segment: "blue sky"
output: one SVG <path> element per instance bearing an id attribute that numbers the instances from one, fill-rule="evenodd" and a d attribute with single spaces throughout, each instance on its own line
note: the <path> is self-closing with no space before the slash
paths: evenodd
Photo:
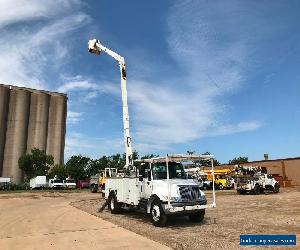
<path id="1" fill-rule="evenodd" d="M 66 146 L 66 158 L 73 154 L 81 154 L 96 158 L 104 154 L 111 154 L 124 151 L 123 144 L 121 102 L 119 71 L 117 63 L 105 54 L 97 57 L 87 53 L 87 40 L 94 38 L 100 39 L 103 44 L 124 56 L 126 61 L 131 133 L 134 148 L 142 154 L 155 153 L 162 155 L 166 153 L 185 153 L 188 149 L 201 153 L 210 150 L 220 162 L 225 162 L 237 156 L 248 156 L 250 160 L 261 160 L 264 153 L 269 153 L 270 158 L 292 157 L 299 156 L 300 126 L 300 20 L 300 1 L 291 1 L 120 1 L 112 0 L 100 1 L 58 0 L 46 1 L 34 0 L 2 1 L 0 3 L 0 83 L 64 92 L 69 95 Z"/>

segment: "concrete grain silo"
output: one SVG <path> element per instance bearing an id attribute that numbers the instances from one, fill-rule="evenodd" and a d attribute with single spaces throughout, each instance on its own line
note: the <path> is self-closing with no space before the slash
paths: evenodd
<path id="1" fill-rule="evenodd" d="M 62 164 L 64 160 L 64 154 L 63 150 L 65 145 L 65 139 L 64 141 L 66 130 L 66 124 L 67 104 L 67 100 L 65 96 L 61 95 L 53 95 L 50 97 L 49 110 L 48 129 L 47 148 L 46 153 L 54 156 L 54 160 L 55 164 Z"/>
<path id="2" fill-rule="evenodd" d="M 11 89 L 10 93 L 8 114 L 6 134 L 6 139 L 4 152 L 3 171 L 2 175 L 7 177 L 11 177 L 13 182 L 18 183 L 22 182 L 23 175 L 22 171 L 19 169 L 18 162 L 19 157 L 26 152 L 27 142 L 27 134 L 28 124 L 30 105 L 30 92 L 26 90 L 20 89 Z"/>
<path id="3" fill-rule="evenodd" d="M 19 169 L 18 162 L 20 156 L 27 152 L 30 153 L 32 148 L 38 148 L 45 151 L 49 154 L 53 155 L 55 163 L 62 164 L 64 159 L 64 152 L 66 125 L 67 96 L 64 94 L 6 85 L 0 84 L 0 176 L 7 177 L 11 177 L 14 183 L 19 184 L 23 181 L 23 172 Z"/>
<path id="4" fill-rule="evenodd" d="M 40 92 L 32 92 L 30 100 L 30 111 L 28 129 L 27 152 L 30 153 L 32 148 L 38 148 L 46 152 L 47 137 L 48 129 L 48 121 L 49 105 L 49 101 L 50 97 L 49 94 Z"/>
<path id="5" fill-rule="evenodd" d="M 9 93 L 10 89 L 6 87 L 2 86 L 0 86 L 0 176 L 2 176 L 2 172 L 4 155 L 5 141 L 6 133 L 7 119 L 8 109 Z"/>

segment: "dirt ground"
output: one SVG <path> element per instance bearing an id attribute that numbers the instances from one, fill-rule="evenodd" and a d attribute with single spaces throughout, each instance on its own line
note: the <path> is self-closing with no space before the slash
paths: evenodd
<path id="1" fill-rule="evenodd" d="M 282 188 L 278 194 L 269 193 L 258 195 L 239 195 L 233 190 L 225 190 L 217 191 L 217 208 L 207 210 L 203 223 L 190 223 L 187 217 L 175 218 L 171 218 L 166 228 L 158 228 L 153 226 L 148 215 L 140 212 L 130 211 L 126 211 L 118 215 L 112 215 L 107 209 L 101 213 L 97 213 L 97 210 L 105 200 L 96 193 L 94 198 L 88 198 L 70 204 L 82 210 L 111 222 L 136 233 L 175 249 L 240 249 L 239 240 L 240 234 L 297 234 L 297 248 L 299 247 L 300 225 L 300 188 Z M 211 191 L 206 191 L 207 197 L 211 197 Z M 258 247 L 245 247 L 248 249 L 261 249 Z M 261 247 L 262 250 L 267 247 Z M 279 249 L 277 246 L 273 248 Z"/>
<path id="2" fill-rule="evenodd" d="M 70 249 L 74 250 L 95 249 L 122 249 L 135 250 L 144 249 L 153 250 L 170 249 L 166 246 L 118 226 L 108 221 L 93 216 L 70 205 L 70 203 L 76 201 L 84 199 L 93 199 L 94 195 L 89 192 L 64 192 L 48 191 L 30 192 L 3 192 L 0 195 L 0 250 L 41 250 L 61 250 Z"/>

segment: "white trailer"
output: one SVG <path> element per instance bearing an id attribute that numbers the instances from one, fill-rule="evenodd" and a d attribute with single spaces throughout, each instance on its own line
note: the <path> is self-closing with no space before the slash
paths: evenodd
<path id="1" fill-rule="evenodd" d="M 11 178 L 7 177 L 0 177 L 0 183 L 3 184 L 7 184 L 11 183 Z"/>
<path id="2" fill-rule="evenodd" d="M 124 142 L 126 158 L 126 162 L 124 168 L 125 177 L 106 178 L 105 197 L 112 213 L 118 213 L 122 207 L 132 207 L 140 209 L 144 209 L 151 214 L 152 221 L 155 226 L 164 226 L 167 221 L 168 214 L 182 214 L 189 215 L 190 219 L 198 222 L 203 220 L 206 208 L 211 208 L 216 207 L 214 185 L 213 156 L 209 155 L 193 156 L 195 155 L 168 155 L 165 157 L 161 157 L 144 160 L 141 164 L 140 168 L 136 168 L 133 163 L 133 158 L 131 140 L 129 129 L 129 116 L 127 95 L 125 61 L 123 57 L 102 45 L 99 40 L 93 39 L 88 42 L 88 51 L 97 55 L 103 51 L 115 59 L 119 65 L 121 76 L 121 87 L 123 116 Z M 198 160 L 200 159 L 211 160 L 212 165 L 213 185 L 213 202 L 208 205 L 205 196 L 196 182 L 187 178 L 181 161 Z"/>
<path id="3" fill-rule="evenodd" d="M 30 188 L 33 189 L 39 189 L 46 188 L 48 186 L 47 183 L 46 176 L 37 176 L 35 177 L 30 179 Z"/>

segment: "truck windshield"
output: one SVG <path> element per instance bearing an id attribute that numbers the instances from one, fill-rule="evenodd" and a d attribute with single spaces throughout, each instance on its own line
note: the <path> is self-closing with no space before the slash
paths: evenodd
<path id="1" fill-rule="evenodd" d="M 62 181 L 60 180 L 54 180 L 54 183 L 62 183 Z"/>
<path id="2" fill-rule="evenodd" d="M 170 162 L 168 163 L 169 175 L 169 179 L 187 179 L 187 177 L 182 164 L 174 162 Z M 157 163 L 152 166 L 153 171 L 153 178 L 157 180 L 158 179 L 167 179 L 167 172 L 166 163 Z"/>
<path id="3" fill-rule="evenodd" d="M 66 180 L 66 183 L 74 183 L 76 181 L 72 180 Z"/>

